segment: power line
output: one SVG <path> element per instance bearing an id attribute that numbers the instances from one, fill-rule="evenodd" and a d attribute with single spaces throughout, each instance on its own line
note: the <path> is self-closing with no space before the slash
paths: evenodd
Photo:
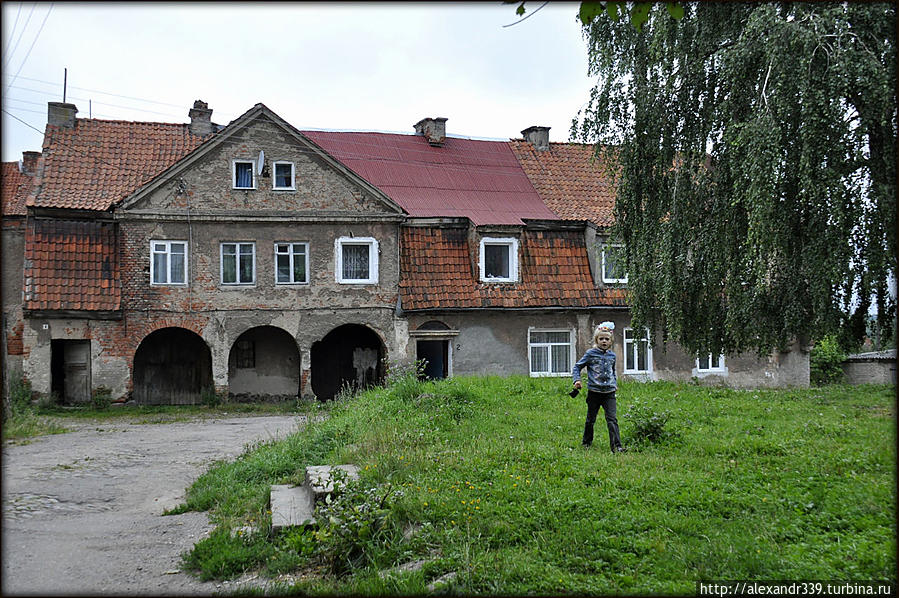
<path id="1" fill-rule="evenodd" d="M 32 50 L 38 39 L 51 12 L 53 7 L 53 3 L 51 3 L 45 16 L 40 28 L 37 33 L 23 61 L 10 84 L 15 81 L 16 78 L 21 71 L 28 59 Z M 8 86 L 7 89 L 8 92 Z"/>
<path id="2" fill-rule="evenodd" d="M 9 62 L 12 58 L 25 31 L 30 21 L 32 15 L 37 5 L 36 1 L 32 6 L 25 24 L 22 29 L 16 42 L 9 54 L 6 58 L 3 64 L 3 69 L 5 70 Z M 17 16 L 16 23 L 18 20 L 18 12 Z M 21 4 L 20 9 L 21 11 Z M 14 35 L 14 29 L 13 32 Z"/>
<path id="3" fill-rule="evenodd" d="M 15 33 L 23 4 L 19 3 L 16 18 L 13 27 L 10 31 L 11 31 L 11 38 Z M 11 54 L 7 54 L 3 61 L 5 67 L 6 62 Z M 4 53 L 6 55 L 6 52 L 10 52 L 8 44 Z M 15 48 L 11 51 L 14 52 Z"/>
<path id="4" fill-rule="evenodd" d="M 169 103 L 128 96 L 107 92 L 70 85 L 69 88 L 122 98 L 127 99 L 179 108 L 183 108 L 183 106 Z M 57 82 L 51 82 L 33 78 L 24 77 L 20 77 L 21 79 L 31 81 L 42 83 L 59 87 L 61 85 Z M 38 92 L 42 94 L 47 92 Z"/>
<path id="5" fill-rule="evenodd" d="M 95 102 L 90 98 L 77 97 L 73 96 L 69 96 L 69 99 L 87 102 L 91 102 L 110 107 L 120 108 L 137 112 L 160 115 L 175 118 L 182 118 L 182 115 L 178 115 L 171 113 L 155 111 L 143 108 L 127 106 L 102 102 Z M 50 92 L 11 85 L 10 88 L 34 93 L 49 96 Z"/>

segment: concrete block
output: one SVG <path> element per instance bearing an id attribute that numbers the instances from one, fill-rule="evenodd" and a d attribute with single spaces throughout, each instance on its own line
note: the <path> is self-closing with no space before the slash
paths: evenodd
<path id="1" fill-rule="evenodd" d="M 346 473 L 346 481 L 359 480 L 358 467 L 354 465 L 339 465 L 335 466 L 323 465 L 321 466 L 310 466 L 306 468 L 305 475 L 305 485 L 309 487 L 316 501 L 325 495 L 333 492 L 335 485 L 335 481 L 334 470 L 340 470 Z"/>
<path id="2" fill-rule="evenodd" d="M 272 531 L 276 532 L 287 527 L 297 526 L 314 525 L 314 499 L 311 490 L 305 486 L 273 485 L 271 489 L 270 501 L 272 521 Z"/>

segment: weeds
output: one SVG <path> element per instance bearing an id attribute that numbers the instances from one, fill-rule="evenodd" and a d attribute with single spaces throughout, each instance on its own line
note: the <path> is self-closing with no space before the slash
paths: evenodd
<path id="1" fill-rule="evenodd" d="M 24 439 L 45 434 L 63 433 L 67 430 L 55 421 L 37 415 L 38 406 L 34 404 L 34 399 L 30 382 L 18 375 L 10 378 L 9 403 L 9 410 L 2 427 L 3 440 Z M 45 398 L 40 398 L 39 402 L 47 400 Z"/>

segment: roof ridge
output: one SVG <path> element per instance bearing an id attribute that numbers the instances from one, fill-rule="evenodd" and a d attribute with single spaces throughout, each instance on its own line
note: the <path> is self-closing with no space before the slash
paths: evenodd
<path id="1" fill-rule="evenodd" d="M 166 126 L 187 127 L 191 123 L 180 123 L 151 121 L 139 121 L 119 119 L 109 119 L 87 118 L 76 118 L 76 121 L 88 122 L 109 123 L 134 124 L 139 125 Z"/>

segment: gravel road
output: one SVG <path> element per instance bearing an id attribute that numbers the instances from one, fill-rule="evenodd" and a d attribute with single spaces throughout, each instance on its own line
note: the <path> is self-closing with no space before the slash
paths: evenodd
<path id="1" fill-rule="evenodd" d="M 101 422 L 65 422 L 72 432 L 37 438 L 27 444 L 7 444 L 3 449 L 2 595 L 208 595 L 229 590 L 233 585 L 220 582 L 201 582 L 181 570 L 181 554 L 212 530 L 205 512 L 162 517 L 162 512 L 181 503 L 187 487 L 215 461 L 237 457 L 251 443 L 285 436 L 303 426 L 304 416 L 267 416 L 233 417 L 224 416 L 173 423 Z"/>

